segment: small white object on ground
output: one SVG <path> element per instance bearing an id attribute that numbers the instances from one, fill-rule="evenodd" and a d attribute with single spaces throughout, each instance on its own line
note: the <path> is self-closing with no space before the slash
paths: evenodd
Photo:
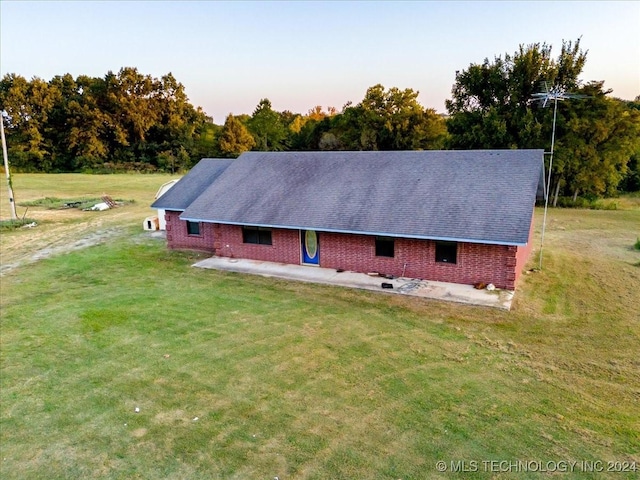
<path id="1" fill-rule="evenodd" d="M 103 202 L 102 202 L 94 205 L 90 210 L 95 211 L 102 211 L 110 209 L 110 207 L 107 203 Z"/>

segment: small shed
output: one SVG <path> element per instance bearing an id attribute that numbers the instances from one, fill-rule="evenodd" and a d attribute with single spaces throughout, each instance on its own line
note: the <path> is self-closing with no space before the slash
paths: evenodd
<path id="1" fill-rule="evenodd" d="M 159 221 L 159 217 L 157 216 L 150 216 L 146 218 L 145 219 L 143 223 L 143 229 L 147 231 L 155 231 L 160 229 Z M 165 224 L 166 226 L 166 221 Z"/>

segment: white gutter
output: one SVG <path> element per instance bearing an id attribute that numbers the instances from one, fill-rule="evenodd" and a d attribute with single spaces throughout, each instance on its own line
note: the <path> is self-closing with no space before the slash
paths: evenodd
<path id="1" fill-rule="evenodd" d="M 487 240 L 471 239 L 449 237 L 444 237 L 391 233 L 385 232 L 371 232 L 324 228 L 320 228 L 309 226 L 294 226 L 278 225 L 260 224 L 212 220 L 208 220 L 193 218 L 189 218 L 180 216 L 181 220 L 193 222 L 214 223 L 228 225 L 257 227 L 294 230 L 312 230 L 320 232 L 350 234 L 390 237 L 440 241 L 448 241 L 466 243 L 512 246 L 524 246 L 528 243 Z"/>

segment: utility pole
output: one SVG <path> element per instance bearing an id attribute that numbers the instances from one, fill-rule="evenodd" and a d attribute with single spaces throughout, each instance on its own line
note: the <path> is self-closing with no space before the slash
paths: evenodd
<path id="1" fill-rule="evenodd" d="M 9 167 L 7 151 L 5 135 L 4 130 L 4 115 L 0 111 L 0 133 L 3 153 L 4 167 L 7 179 L 9 199 L 10 206 L 11 210 L 12 220 L 17 220 L 17 216 L 14 197 L 13 193 L 11 177 Z"/>

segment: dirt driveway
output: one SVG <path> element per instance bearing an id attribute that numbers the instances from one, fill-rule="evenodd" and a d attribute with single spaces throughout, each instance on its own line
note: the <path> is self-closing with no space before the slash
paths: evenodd
<path id="1" fill-rule="evenodd" d="M 142 233 L 142 223 L 146 216 L 152 215 L 153 211 L 148 210 L 148 206 L 128 205 L 114 209 L 100 212 L 96 211 L 83 211 L 75 209 L 55 210 L 46 210 L 28 209 L 28 218 L 34 219 L 38 225 L 29 229 L 25 227 L 13 232 L 3 233 L 0 245 L 0 277 L 17 268 L 51 256 L 61 254 L 114 240 L 127 234 L 138 225 Z"/>

